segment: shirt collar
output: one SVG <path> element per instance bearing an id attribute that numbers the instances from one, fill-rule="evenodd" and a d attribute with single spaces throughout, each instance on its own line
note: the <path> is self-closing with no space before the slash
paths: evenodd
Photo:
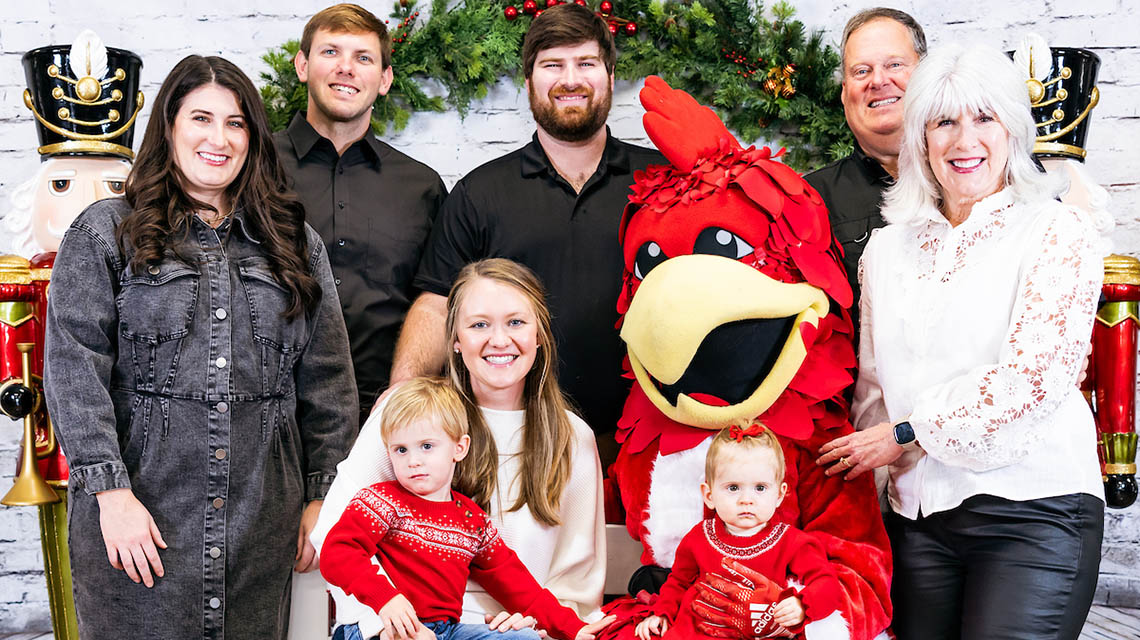
<path id="1" fill-rule="evenodd" d="M 246 215 L 243 208 L 237 207 L 230 216 L 230 220 L 234 230 L 242 235 L 245 239 L 254 244 L 261 244 L 261 240 L 257 238 L 250 222 L 245 219 Z"/>
<path id="2" fill-rule="evenodd" d="M 557 171 L 549 159 L 539 140 L 536 132 L 532 137 L 532 141 L 522 149 L 521 173 L 523 177 L 531 177 L 545 172 L 551 175 L 558 175 Z M 621 174 L 628 173 L 630 169 L 630 159 L 628 151 L 617 139 L 613 137 L 607 124 L 606 129 L 606 142 L 599 166 L 605 166 L 609 174 Z"/>
<path id="3" fill-rule="evenodd" d="M 981 224 L 993 215 L 1009 206 L 1013 201 L 1012 189 L 1007 187 L 978 201 L 972 206 L 970 215 L 960 226 Z M 949 222 L 939 209 L 934 204 L 923 206 L 918 218 L 937 224 L 949 226 Z"/>
<path id="4" fill-rule="evenodd" d="M 287 130 L 287 134 L 291 141 L 297 158 L 304 159 L 322 139 L 332 149 L 332 143 L 318 133 L 306 119 L 306 112 L 301 111 L 296 113 Z M 374 168 L 379 169 L 383 150 L 380 142 L 369 130 L 360 141 L 353 143 L 360 146 L 366 159 L 372 164 Z"/>
<path id="5" fill-rule="evenodd" d="M 859 161 L 859 165 L 870 180 L 871 182 L 889 185 L 893 184 L 894 180 L 878 161 L 864 152 L 856 140 L 854 146 L 852 155 Z"/>

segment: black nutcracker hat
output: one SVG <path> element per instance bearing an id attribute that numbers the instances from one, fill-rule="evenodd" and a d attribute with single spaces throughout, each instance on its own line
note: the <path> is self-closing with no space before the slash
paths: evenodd
<path id="1" fill-rule="evenodd" d="M 22 58 L 28 88 L 24 92 L 24 103 L 36 117 L 41 156 L 68 155 L 111 155 L 133 160 L 132 146 L 134 125 L 145 99 L 139 89 L 142 60 L 130 51 L 106 47 L 93 31 L 85 30 L 69 45 L 52 45 L 28 51 Z"/>
<path id="2" fill-rule="evenodd" d="M 1031 35 L 1025 38 L 1014 55 L 1015 60 L 1028 74 L 1027 83 L 1033 115 L 1038 130 L 1033 152 L 1038 156 L 1071 158 L 1083 161 L 1086 155 L 1085 144 L 1089 128 L 1090 114 L 1099 101 L 1099 91 L 1095 83 L 1100 64 L 1099 56 L 1087 49 L 1059 47 L 1048 47 L 1039 36 Z"/>

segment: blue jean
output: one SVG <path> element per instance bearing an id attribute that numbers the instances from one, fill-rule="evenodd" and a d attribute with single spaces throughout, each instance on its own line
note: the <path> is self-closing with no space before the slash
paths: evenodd
<path id="1" fill-rule="evenodd" d="M 525 629 L 502 632 L 492 630 L 485 624 L 465 624 L 445 620 L 443 621 L 422 623 L 426 627 L 435 633 L 437 638 L 441 640 L 538 640 L 540 635 L 533 629 Z M 349 624 L 338 627 L 334 632 L 332 640 L 365 640 L 356 624 Z"/>

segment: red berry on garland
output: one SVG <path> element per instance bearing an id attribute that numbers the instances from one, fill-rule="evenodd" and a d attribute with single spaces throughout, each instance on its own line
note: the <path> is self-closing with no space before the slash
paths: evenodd
<path id="1" fill-rule="evenodd" d="M 535 0 L 525 0 L 522 5 L 523 9 L 523 13 L 530 15 L 534 15 L 537 10 L 537 5 Z"/>
<path id="2" fill-rule="evenodd" d="M 635 36 L 638 30 L 638 26 L 635 22 L 631 21 L 624 25 L 624 30 L 627 36 Z"/>
<path id="3" fill-rule="evenodd" d="M 512 5 L 508 5 L 504 10 L 504 15 L 507 20 L 515 20 L 518 16 L 519 11 L 516 7 Z"/>
<path id="4" fill-rule="evenodd" d="M 617 31 L 618 28 L 616 23 L 614 22 L 608 22 L 608 27 L 611 33 L 616 35 Z"/>
<path id="5" fill-rule="evenodd" d="M 547 9 L 548 8 L 559 5 L 560 4 L 559 0 L 547 0 L 546 5 Z"/>
<path id="6" fill-rule="evenodd" d="M 586 0 L 574 0 L 574 3 L 581 6 L 587 6 L 587 4 Z"/>
<path id="7" fill-rule="evenodd" d="M 540 9 L 535 11 L 534 17 L 537 18 L 542 14 L 544 10 Z"/>
<path id="8" fill-rule="evenodd" d="M 613 11 L 613 3 L 609 0 L 603 0 L 600 5 L 599 8 L 602 15 L 610 15 Z"/>

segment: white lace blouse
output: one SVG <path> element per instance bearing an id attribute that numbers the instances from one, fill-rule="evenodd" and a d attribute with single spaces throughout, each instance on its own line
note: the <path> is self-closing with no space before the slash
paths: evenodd
<path id="1" fill-rule="evenodd" d="M 889 467 L 888 499 L 895 512 L 910 519 L 954 508 L 971 495 L 987 494 L 1014 500 L 1028 500 L 1080 492 L 1103 498 L 1092 414 L 1076 384 L 1084 364 L 1103 276 L 1102 258 L 1094 225 L 1084 213 L 1054 201 L 1014 202 L 1009 188 L 976 203 L 968 219 L 955 228 L 935 209 L 923 212 L 913 223 L 889 225 L 871 237 L 860 265 L 862 325 L 858 375 L 853 412 L 856 429 L 909 418 L 922 448 L 906 453 Z"/>

